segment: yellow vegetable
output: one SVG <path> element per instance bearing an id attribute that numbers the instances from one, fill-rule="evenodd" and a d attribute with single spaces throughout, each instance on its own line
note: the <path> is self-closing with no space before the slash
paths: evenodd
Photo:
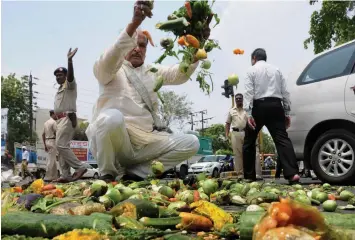
<path id="1" fill-rule="evenodd" d="M 107 236 L 101 235 L 97 232 L 93 230 L 87 229 L 75 229 L 71 231 L 55 237 L 53 240 L 109 240 L 109 238 Z"/>
<path id="2" fill-rule="evenodd" d="M 42 190 L 43 186 L 44 188 L 44 183 L 43 179 L 38 179 L 36 180 L 30 185 L 30 189 L 35 193 L 40 194 Z"/>
<path id="3" fill-rule="evenodd" d="M 228 223 L 233 223 L 233 217 L 228 213 L 214 204 L 204 200 L 199 200 L 201 201 L 194 202 L 190 204 L 191 209 L 192 208 L 196 207 L 193 211 L 201 215 L 205 216 L 209 218 L 213 221 L 214 227 L 214 229 L 218 231 L 221 230 L 224 225 Z"/>
<path id="4" fill-rule="evenodd" d="M 199 50 L 195 53 L 197 54 L 195 55 L 198 60 L 206 59 L 207 58 L 207 54 L 205 50 L 203 49 L 197 49 Z"/>

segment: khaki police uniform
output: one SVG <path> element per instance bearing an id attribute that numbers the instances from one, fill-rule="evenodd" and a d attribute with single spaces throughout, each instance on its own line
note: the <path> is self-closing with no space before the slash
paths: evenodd
<path id="1" fill-rule="evenodd" d="M 238 176 L 243 176 L 243 146 L 245 134 L 244 130 L 246 126 L 247 122 L 247 115 L 245 111 L 241 108 L 233 107 L 235 108 L 230 109 L 226 122 L 231 125 L 231 133 L 230 133 L 233 152 L 234 154 L 234 169 L 237 173 Z M 259 153 L 259 144 L 257 140 L 256 145 L 256 159 L 255 157 L 256 165 L 256 174 L 261 177 L 262 176 L 261 169 Z"/>
<path id="2" fill-rule="evenodd" d="M 44 123 L 44 130 L 43 130 L 45 137 L 45 141 L 48 151 L 48 156 L 46 170 L 46 174 L 43 180 L 50 181 L 54 180 L 58 178 L 58 171 L 56 163 L 57 148 L 56 147 L 56 132 L 57 126 L 56 121 L 52 118 L 51 118 Z"/>
<path id="3" fill-rule="evenodd" d="M 79 160 L 78 159 L 70 148 L 70 142 L 73 138 L 75 130 L 70 119 L 69 120 L 68 114 L 72 113 L 76 113 L 77 86 L 75 79 L 72 82 L 66 81 L 58 90 L 55 97 L 54 107 L 54 111 L 57 119 L 56 121 L 57 125 L 56 140 L 56 144 L 57 150 L 59 154 L 59 162 L 62 172 L 62 177 L 66 178 L 71 176 L 70 171 L 70 167 L 76 169 L 80 169 L 87 168 L 87 165 Z"/>

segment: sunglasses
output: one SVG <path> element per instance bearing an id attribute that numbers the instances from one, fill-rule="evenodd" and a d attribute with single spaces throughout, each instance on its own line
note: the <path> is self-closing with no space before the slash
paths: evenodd
<path id="1" fill-rule="evenodd" d="M 236 98 L 234 99 L 238 101 L 239 100 L 243 100 L 243 98 Z"/>

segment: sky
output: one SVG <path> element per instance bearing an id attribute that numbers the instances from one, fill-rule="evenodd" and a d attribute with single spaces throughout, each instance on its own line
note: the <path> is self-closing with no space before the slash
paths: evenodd
<path id="1" fill-rule="evenodd" d="M 75 74 L 78 85 L 78 115 L 82 118 L 91 119 L 92 113 L 92 107 L 98 96 L 98 84 L 93 74 L 93 64 L 106 48 L 113 44 L 121 31 L 125 28 L 132 16 L 134 1 L 128 1 L 27 1 L 2 1 L 1 16 L 1 71 L 2 77 L 14 72 L 19 77 L 30 73 L 38 79 L 35 88 L 38 106 L 42 108 L 53 108 L 54 97 L 57 87 L 53 71 L 58 67 L 67 65 L 66 55 L 70 47 L 79 49 L 74 59 Z M 221 95 L 223 82 L 229 75 L 235 73 L 240 77 L 237 92 L 244 92 L 244 78 L 246 71 L 250 66 L 250 55 L 253 50 L 260 47 L 266 49 L 268 56 L 268 62 L 278 66 L 286 77 L 296 65 L 314 56 L 312 46 L 307 51 L 303 47 L 303 42 L 308 36 L 310 17 L 314 10 L 318 10 L 321 4 L 309 5 L 309 1 L 217 1 L 213 10 L 219 14 L 221 21 L 220 25 L 212 29 L 210 38 L 218 40 L 222 50 L 215 50 L 208 55 L 213 62 L 210 70 L 213 74 L 214 90 L 209 96 L 202 92 L 195 81 L 190 81 L 182 85 L 165 87 L 161 90 L 172 90 L 179 94 L 186 94 L 191 102 L 194 111 L 207 110 L 207 117 L 214 117 L 206 124 L 224 123 L 232 100 Z M 161 21 L 165 21 L 166 17 L 183 5 L 184 1 L 160 1 L 156 0 L 153 12 L 154 16 L 144 21 L 141 27 L 149 31 L 155 42 L 159 43 L 160 39 L 170 35 L 155 28 L 155 24 Z M 159 47 L 148 47 L 146 63 L 154 62 L 163 52 Z M 245 54 L 241 56 L 232 54 L 234 48 L 245 49 Z M 169 65 L 177 63 L 176 59 L 171 58 L 162 63 Z"/>

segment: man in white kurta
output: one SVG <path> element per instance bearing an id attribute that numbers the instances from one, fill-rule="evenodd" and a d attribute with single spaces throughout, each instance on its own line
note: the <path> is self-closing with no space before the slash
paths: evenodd
<path id="1" fill-rule="evenodd" d="M 143 64 L 148 41 L 146 37 L 137 28 L 150 10 L 143 5 L 144 11 L 140 11 L 142 6 L 136 4 L 132 21 L 120 34 L 113 46 L 108 49 L 96 62 L 94 66 L 94 74 L 99 83 L 101 93 L 93 110 L 93 118 L 86 132 L 90 143 L 90 148 L 98 163 L 99 169 L 103 180 L 109 181 L 116 177 L 120 178 L 124 175 L 136 176 L 144 178 L 151 173 L 150 166 L 152 160 L 158 160 L 162 162 L 167 170 L 172 168 L 181 162 L 196 154 L 199 148 L 199 142 L 196 136 L 188 134 L 170 134 L 164 131 L 153 130 L 154 119 L 145 102 L 130 80 L 130 76 L 136 75 L 145 87 L 151 100 L 155 112 L 157 111 L 158 105 L 157 93 L 153 91 L 156 77 L 160 75 L 164 78 L 164 85 L 176 85 L 185 83 L 196 68 L 198 64 L 197 62 L 190 66 L 187 74 L 179 71 L 179 64 L 170 67 L 158 65 L 153 66 L 158 69 L 157 73 L 150 72 L 151 66 Z M 142 64 L 137 64 L 141 58 Z"/>

